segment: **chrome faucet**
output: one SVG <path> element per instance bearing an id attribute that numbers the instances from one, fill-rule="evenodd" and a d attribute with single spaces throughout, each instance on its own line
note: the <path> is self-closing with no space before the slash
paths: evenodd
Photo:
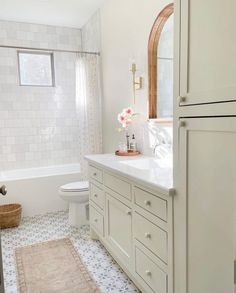
<path id="1" fill-rule="evenodd" d="M 156 150 L 157 148 L 160 144 L 161 143 L 156 143 L 153 149 L 153 154 L 155 155 L 156 154 Z"/>

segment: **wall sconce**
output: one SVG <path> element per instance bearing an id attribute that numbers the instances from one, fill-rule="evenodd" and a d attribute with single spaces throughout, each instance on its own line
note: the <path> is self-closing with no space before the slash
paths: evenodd
<path id="1" fill-rule="evenodd" d="M 136 64 L 134 63 L 133 62 L 131 66 L 131 70 L 133 77 L 133 91 L 134 105 L 136 101 L 136 90 L 138 90 L 142 89 L 143 85 L 143 78 L 139 76 L 139 77 L 136 76 L 137 68 L 136 69 Z"/>

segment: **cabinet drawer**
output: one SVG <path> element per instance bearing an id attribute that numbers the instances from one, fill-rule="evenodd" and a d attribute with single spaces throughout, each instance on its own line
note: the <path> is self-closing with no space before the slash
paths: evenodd
<path id="1" fill-rule="evenodd" d="M 134 188 L 135 204 L 137 205 L 148 211 L 158 217 L 165 221 L 167 221 L 167 201 L 158 197 L 155 195 L 139 188 L 137 187 Z"/>
<path id="2" fill-rule="evenodd" d="M 114 191 L 118 193 L 124 197 L 130 200 L 131 200 L 131 184 L 117 177 L 107 173 L 104 173 L 104 185 Z"/>
<path id="3" fill-rule="evenodd" d="M 103 182 L 103 177 L 102 170 L 99 169 L 93 166 L 89 166 L 89 177 L 101 183 Z"/>
<path id="4" fill-rule="evenodd" d="M 136 272 L 145 282 L 154 292 L 159 293 L 167 293 L 167 274 L 159 268 L 160 267 L 156 264 L 139 249 L 136 246 L 135 251 L 135 270 Z"/>
<path id="5" fill-rule="evenodd" d="M 91 183 L 90 186 L 90 199 L 95 203 L 102 209 L 104 209 L 105 202 L 105 198 L 103 190 L 98 187 L 95 185 Z"/>
<path id="6" fill-rule="evenodd" d="M 162 260 L 163 260 L 166 264 L 168 259 L 167 254 L 168 256 L 167 247 L 167 232 L 163 230 L 142 216 L 135 212 L 134 215 L 134 235 L 136 239 L 149 249 L 155 254 Z"/>
<path id="7" fill-rule="evenodd" d="M 91 225 L 97 232 L 99 234 L 102 236 L 104 236 L 104 219 L 102 215 L 92 206 L 90 204 L 90 223 Z"/>

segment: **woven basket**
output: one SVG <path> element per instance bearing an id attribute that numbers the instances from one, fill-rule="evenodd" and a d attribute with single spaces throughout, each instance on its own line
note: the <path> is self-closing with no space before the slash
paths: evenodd
<path id="1" fill-rule="evenodd" d="M 8 204 L 6 205 L 0 205 L 0 228 L 3 229 L 8 228 L 18 227 L 21 219 L 22 208 L 20 204 Z"/>

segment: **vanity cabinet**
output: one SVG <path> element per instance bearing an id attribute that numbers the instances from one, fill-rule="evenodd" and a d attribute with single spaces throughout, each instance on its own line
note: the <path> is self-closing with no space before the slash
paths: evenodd
<path id="1" fill-rule="evenodd" d="M 231 117 L 213 118 L 183 118 L 179 130 L 179 150 L 178 181 L 178 187 L 174 205 L 175 211 L 175 293 L 234 293 L 235 288 L 234 281 L 234 264 L 236 248 L 235 244 L 236 228 L 236 158 L 235 154 L 236 138 L 236 117 Z"/>
<path id="2" fill-rule="evenodd" d="M 106 196 L 106 237 L 111 246 L 127 266 L 131 266 L 132 252 L 132 212 L 131 208 L 126 205 L 119 200 L 112 196 L 107 193 Z"/>
<path id="3" fill-rule="evenodd" d="M 162 193 L 149 187 L 148 184 L 144 186 L 137 182 L 130 180 L 126 177 L 116 173 L 92 162 L 89 162 L 90 186 L 90 226 L 92 238 L 99 239 L 119 264 L 142 292 L 151 293 L 172 293 L 172 270 L 173 266 L 172 259 L 172 198 L 166 190 Z"/>
<path id="4" fill-rule="evenodd" d="M 176 42 L 175 40 L 176 52 L 176 57 L 180 56 L 180 96 L 185 98 L 179 101 L 180 106 L 231 101 L 236 101 L 236 63 L 234 62 L 235 56 L 236 37 L 235 33 L 236 21 L 235 15 L 236 7 L 236 0 L 230 0 L 226 1 L 218 0 L 177 0 L 175 3 L 175 16 L 176 20 L 175 24 Z M 180 47 L 180 54 L 177 52 Z M 180 46 L 176 45 L 180 42 Z"/>

